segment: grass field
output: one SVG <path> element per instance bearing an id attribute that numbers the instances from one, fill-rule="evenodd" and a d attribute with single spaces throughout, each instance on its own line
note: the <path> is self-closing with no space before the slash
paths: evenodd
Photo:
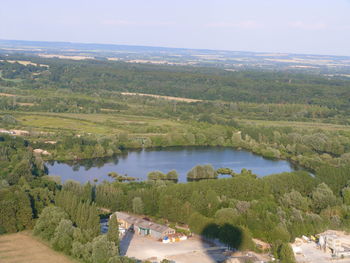
<path id="1" fill-rule="evenodd" d="M 86 114 L 64 113 L 32 113 L 16 112 L 13 116 L 21 123 L 21 129 L 47 132 L 70 131 L 77 133 L 90 133 L 100 135 L 109 135 L 122 132 L 126 132 L 131 135 L 133 134 L 138 135 L 146 135 L 163 134 L 174 131 L 181 131 L 189 125 L 176 121 L 143 116 L 116 114 Z"/>
<path id="2" fill-rule="evenodd" d="M 3 263 L 64 263 L 68 263 L 77 262 L 64 255 L 53 250 L 46 244 L 37 239 L 38 238 L 32 236 L 30 232 L 26 231 L 17 233 L 14 234 L 0 235 L 0 262 Z"/>
<path id="3" fill-rule="evenodd" d="M 162 135 L 174 132 L 182 133 L 190 129 L 191 124 L 184 122 L 168 119 L 163 119 L 145 116 L 133 115 L 129 115 L 121 113 L 103 114 L 60 113 L 25 112 L 10 113 L 20 122 L 20 129 L 41 132 L 72 132 L 76 134 L 85 134 L 89 133 L 104 136 L 108 136 L 124 132 L 129 134 L 129 136 L 147 136 Z M 274 121 L 240 119 L 239 122 L 244 125 L 259 125 L 273 127 L 290 127 L 304 129 L 317 129 L 329 131 L 345 131 L 350 132 L 350 126 L 325 123 L 315 122 Z"/>
<path id="4" fill-rule="evenodd" d="M 255 125 L 259 125 L 281 127 L 289 127 L 305 129 L 318 129 L 334 131 L 337 130 L 345 130 L 350 131 L 350 126 L 346 125 L 341 125 L 328 123 L 312 122 L 307 122 L 285 121 L 279 121 L 257 120 L 252 120 L 242 119 L 238 121 L 242 123 L 242 124 Z"/>

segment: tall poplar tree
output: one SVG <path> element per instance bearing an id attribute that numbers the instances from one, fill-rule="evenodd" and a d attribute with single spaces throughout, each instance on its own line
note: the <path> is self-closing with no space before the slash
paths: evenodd
<path id="1" fill-rule="evenodd" d="M 120 244 L 119 235 L 119 225 L 117 220 L 117 216 L 114 214 L 109 220 L 108 231 L 107 235 L 108 241 L 110 241 L 114 242 L 119 252 L 119 242 Z"/>

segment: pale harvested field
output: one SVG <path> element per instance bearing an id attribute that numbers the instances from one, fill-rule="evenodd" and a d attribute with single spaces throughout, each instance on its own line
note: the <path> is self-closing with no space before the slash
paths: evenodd
<path id="1" fill-rule="evenodd" d="M 46 58 L 53 58 L 66 59 L 79 60 L 94 59 L 94 57 L 88 56 L 71 56 L 67 55 L 51 54 L 39 54 L 38 56 Z"/>
<path id="2" fill-rule="evenodd" d="M 32 103 L 25 103 L 17 102 L 18 105 L 23 106 L 33 106 L 36 104 Z"/>
<path id="3" fill-rule="evenodd" d="M 44 67 L 49 67 L 49 66 L 44 64 L 40 64 L 34 63 L 30 61 L 16 60 L 0 60 L 1 61 L 5 61 L 13 64 L 14 63 L 18 63 L 25 66 L 30 65 L 36 66 L 38 65 Z"/>
<path id="4" fill-rule="evenodd" d="M 199 102 L 203 100 L 193 99 L 179 97 L 165 96 L 150 94 L 138 93 L 124 92 L 120 93 L 123 95 L 130 96 L 136 96 L 134 95 L 141 96 L 146 96 L 151 97 L 164 99 L 171 100 L 179 101 L 184 102 L 189 102 L 187 103 L 194 102 Z"/>
<path id="5" fill-rule="evenodd" d="M 77 262 L 70 259 L 64 255 L 57 252 L 53 250 L 47 245 L 41 242 L 36 238 L 31 236 L 30 232 L 20 232 L 15 234 L 1 235 L 0 238 L 0 263 L 48 263 L 70 263 Z"/>
<path id="6" fill-rule="evenodd" d="M 143 64 L 141 63 L 148 64 L 160 64 L 164 65 L 162 64 L 173 65 L 184 65 L 187 63 L 181 63 L 173 62 L 162 60 L 144 60 L 139 59 L 135 60 L 128 60 L 125 62 L 132 63 L 139 63 Z"/>
<path id="7" fill-rule="evenodd" d="M 13 97 L 17 95 L 5 93 L 0 93 L 0 96 L 11 97 Z"/>

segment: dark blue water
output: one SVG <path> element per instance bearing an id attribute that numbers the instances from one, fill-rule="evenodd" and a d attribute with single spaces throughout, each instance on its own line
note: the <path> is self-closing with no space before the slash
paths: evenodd
<path id="1" fill-rule="evenodd" d="M 187 182 L 186 175 L 188 171 L 196 165 L 211 164 L 216 169 L 226 167 L 233 169 L 238 174 L 242 168 L 250 169 L 259 176 L 265 176 L 270 174 L 293 171 L 297 169 L 292 164 L 287 161 L 281 160 L 270 160 L 246 151 L 238 150 L 232 148 L 218 147 L 174 147 L 157 150 L 153 149 L 149 150 L 132 151 L 107 159 L 96 159 L 67 163 L 52 162 L 47 164 L 49 171 L 49 175 L 56 175 L 61 176 L 62 182 L 71 179 L 84 183 L 88 181 L 93 182 L 94 179 L 98 179 L 98 183 L 104 180 L 110 181 L 114 180 L 108 176 L 108 172 L 116 172 L 120 174 L 126 174 L 132 177 L 136 177 L 140 180 L 146 180 L 148 172 L 158 170 L 166 173 L 174 168 L 179 173 L 179 182 Z"/>

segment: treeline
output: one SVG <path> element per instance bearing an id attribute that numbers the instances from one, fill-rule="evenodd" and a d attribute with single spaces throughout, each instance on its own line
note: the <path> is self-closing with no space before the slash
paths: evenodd
<path id="1" fill-rule="evenodd" d="M 46 68 L 48 67 L 39 64 L 33 65 L 32 64 L 24 65 L 17 62 L 12 62 L 0 61 L 0 67 L 1 71 L 0 80 L 1 78 L 10 79 L 15 79 L 32 78 L 34 72 L 34 75 L 42 72 L 48 69 Z"/>
<path id="2" fill-rule="evenodd" d="M 129 115 L 142 115 L 163 118 L 168 118 L 186 120 L 204 121 L 212 124 L 233 125 L 238 118 L 245 118 L 267 120 L 311 121 L 318 120 L 324 122 L 330 122 L 342 124 L 347 124 L 346 114 L 336 109 L 323 106 L 314 105 L 292 104 L 263 104 L 240 102 L 207 101 L 191 103 L 171 101 L 139 96 L 124 96 L 119 93 L 99 90 L 93 92 L 79 93 L 72 92 L 65 90 L 39 90 L 35 90 L 35 97 L 32 93 L 34 88 L 30 89 L 27 87 L 12 89 L 0 89 L 0 92 L 11 94 L 17 96 L 0 97 L 0 110 L 37 112 L 74 113 L 79 113 L 92 114 L 97 113 L 110 114 L 121 113 Z"/>
<path id="3" fill-rule="evenodd" d="M 350 160 L 350 137 L 346 130 L 341 130 L 330 128 L 320 129 L 303 126 L 298 127 L 268 126 L 263 124 L 235 123 L 234 126 L 211 124 L 204 122 L 183 122 L 180 129 L 175 130 L 170 126 L 154 126 L 150 125 L 134 126 L 127 124 L 122 128 L 126 130 L 117 134 L 103 137 L 94 135 L 67 133 L 59 133 L 54 135 L 46 136 L 46 140 L 55 140 L 56 144 L 48 144 L 39 134 L 39 139 L 34 142 L 26 142 L 30 147 L 44 149 L 52 154 L 45 159 L 66 160 L 77 160 L 101 157 L 111 157 L 127 149 L 133 149 L 174 146 L 225 146 L 245 149 L 268 158 L 277 159 L 289 159 L 293 162 L 314 171 L 324 164 L 329 164 L 335 167 L 341 167 L 348 164 Z M 28 152 L 28 158 L 32 162 L 31 168 L 39 167 L 44 169 L 42 160 L 40 156 L 34 156 Z M 98 165 L 104 160 L 93 160 L 84 162 L 88 166 Z M 10 155 L 15 151 L 7 146 L 4 156 Z M 10 122 L 17 122 L 10 116 L 6 118 Z M 18 167 L 24 163 L 16 162 Z M 134 135 L 134 133 L 144 133 L 141 135 Z M 9 167 L 5 162 L 3 167 Z M 0 150 L 3 148 L 0 143 Z"/>
<path id="4" fill-rule="evenodd" d="M 84 113 L 88 114 L 97 113 L 103 113 L 107 110 L 119 111 L 120 110 L 126 110 L 129 108 L 127 104 L 123 103 L 104 101 L 103 99 L 99 100 L 91 99 L 85 99 L 77 97 L 72 97 L 58 96 L 53 93 L 51 94 L 45 94 L 45 97 L 38 97 L 15 94 L 17 96 L 5 97 L 0 97 L 0 110 L 12 110 L 37 112 L 38 111 L 46 112 L 63 113 Z"/>
<path id="5" fill-rule="evenodd" d="M 349 94 L 347 87 L 350 81 L 337 79 L 329 79 L 315 75 L 306 75 L 283 72 L 228 72 L 215 69 L 201 69 L 177 67 L 142 65 L 96 61 L 69 61 L 65 60 L 30 58 L 35 62 L 42 62 L 51 66 L 42 73 L 33 72 L 30 77 L 26 74 L 12 77 L 21 77 L 20 81 L 1 81 L 3 87 L 17 87 L 22 95 L 27 92 L 27 96 L 18 98 L 18 102 L 14 103 L 12 98 L 1 98 L 0 109 L 24 109 L 32 111 L 71 112 L 93 113 L 108 110 L 129 110 L 128 103 L 132 103 L 135 98 L 128 98 L 119 94 L 125 91 L 210 100 L 206 103 L 185 103 L 177 102 L 178 106 L 174 108 L 174 102 L 164 101 L 162 109 L 166 111 L 159 111 L 159 114 L 176 115 L 185 118 L 190 116 L 192 112 L 202 113 L 202 118 L 219 118 L 215 115 L 233 114 L 239 117 L 247 117 L 274 120 L 286 119 L 291 120 L 305 120 L 319 118 L 323 119 L 332 118 L 338 119 L 341 115 L 341 121 L 347 121 L 344 117 L 349 111 L 347 98 Z M 27 67 L 36 67 L 31 65 L 24 66 L 17 63 L 1 62 L 0 70 L 4 72 L 20 72 Z M 155 99 L 149 98 L 137 98 L 138 101 L 143 101 L 142 106 L 151 105 Z M 37 96 L 31 96 L 29 90 L 34 90 Z M 42 67 L 37 67 L 38 71 L 43 71 Z M 33 103 L 29 106 L 20 103 Z M 221 103 L 211 101 L 220 99 Z"/>
<path id="6" fill-rule="evenodd" d="M 42 59 L 32 57 L 30 61 L 49 65 L 49 74 L 39 74 L 37 78 L 45 87 L 68 88 L 74 91 L 95 90 L 99 89 L 117 91 L 126 91 L 211 100 L 215 99 L 227 101 L 241 101 L 259 103 L 292 103 L 326 105 L 330 108 L 335 108 L 348 110 L 348 102 L 349 92 L 347 88 L 349 81 L 344 79 L 330 79 L 321 76 L 308 74 L 298 74 L 286 72 L 273 72 L 251 71 L 231 72 L 215 69 L 187 67 L 141 65 L 118 62 L 90 61 L 75 61 L 52 59 Z M 13 72 L 21 71 L 22 65 L 2 62 L 0 69 L 4 71 L 10 66 Z"/>
<path id="7" fill-rule="evenodd" d="M 100 221 L 99 212 L 94 202 L 93 203 L 95 190 L 93 186 L 89 184 L 83 186 L 72 181 L 68 181 L 63 185 L 61 190 L 55 196 L 55 206 L 47 207 L 41 213 L 34 227 L 34 234 L 50 242 L 53 248 L 77 259 L 82 262 L 91 263 L 131 263 L 136 261 L 123 257 L 119 256 L 119 237 L 118 224 L 110 223 L 107 235 L 100 235 Z"/>
<path id="8" fill-rule="evenodd" d="M 161 127 L 162 134 L 152 134 L 157 127 L 146 126 L 134 131 L 145 132 L 142 136 L 134 136 L 132 130 L 135 128 L 131 127 L 129 131 L 122 132 L 114 136 L 99 138 L 91 135 L 73 136 L 68 136 L 63 134 L 57 137 L 57 144 L 52 145 L 36 142 L 33 147 L 46 149 L 52 154 L 51 158 L 65 160 L 82 159 L 98 157 L 107 157 L 119 153 L 125 149 L 130 149 L 175 146 L 225 146 L 245 149 L 268 158 L 277 159 L 290 159 L 295 163 L 314 171 L 323 164 L 329 164 L 335 167 L 340 167 L 349 163 L 350 159 L 350 136 L 346 131 L 334 129 L 324 129 L 297 127 L 269 126 L 261 124 L 249 124 L 237 123 L 233 126 L 214 125 L 203 122 L 184 122 L 181 130 L 174 130 L 170 127 Z M 146 130 L 148 127 L 151 134 L 148 136 Z"/>
<path id="9" fill-rule="evenodd" d="M 89 184 L 83 186 L 78 183 L 72 182 L 68 182 L 63 185 L 58 184 L 49 177 L 32 174 L 32 178 L 24 177 L 12 185 L 9 185 L 6 180 L 2 180 L 0 186 L 0 234 L 17 232 L 28 229 L 33 229 L 33 233 L 37 235 L 50 243 L 55 250 L 60 251 L 75 258 L 81 262 L 92 263 L 132 263 L 136 261 L 119 255 L 119 236 L 117 224 L 111 224 L 107 235 L 100 235 L 100 221 L 99 212 L 94 202 L 95 198 L 95 187 Z"/>
<path id="10" fill-rule="evenodd" d="M 54 203 L 54 196 L 58 188 L 56 183 L 45 177 L 46 169 L 43 161 L 40 156 L 34 155 L 28 141 L 20 137 L 15 137 L 2 134 L 0 136 L 0 226 L 0 233 L 10 233 L 32 228 L 35 220 L 45 207 Z M 4 116 L 3 118 L 7 119 L 11 122 L 11 118 Z"/>
<path id="11" fill-rule="evenodd" d="M 9 185 L 5 180 L 1 181 L 0 190 L 0 233 L 10 233 L 32 228 L 35 220 L 46 206 L 48 206 L 54 203 L 54 197 L 57 187 L 55 183 L 45 178 L 36 178 L 29 182 L 23 179 L 16 185 Z"/>
<path id="12" fill-rule="evenodd" d="M 63 184 L 60 190 L 56 192 L 55 199 L 55 205 L 63 209 L 69 216 L 69 218 L 75 226 L 79 227 L 84 238 L 89 241 L 96 237 L 100 234 L 100 219 L 98 210 L 94 202 L 94 188 L 89 182 L 83 186 L 76 182 L 72 181 L 68 181 L 64 184 Z"/>
<path id="13" fill-rule="evenodd" d="M 109 233 L 114 233 L 118 235 L 99 235 L 97 234 L 93 236 L 86 235 L 81 228 L 73 223 L 70 215 L 61 208 L 56 206 L 51 206 L 45 208 L 40 215 L 33 230 L 34 234 L 49 242 L 55 250 L 60 251 L 75 258 L 81 262 L 92 263 L 133 263 L 137 261 L 128 258 L 119 256 L 119 242 L 114 242 L 115 239 L 119 240 L 117 226 L 118 225 L 110 226 Z"/>
<path id="14" fill-rule="evenodd" d="M 160 126 L 144 125 L 134 128 L 130 126 L 130 132 L 126 131 L 108 136 L 100 136 L 84 134 L 75 135 L 74 133 L 58 134 L 49 138 L 58 142 L 54 144 L 48 144 L 42 139 L 32 143 L 32 147 L 44 149 L 50 152 L 52 156 L 46 157 L 46 159 L 65 160 L 70 160 L 89 159 L 99 157 L 110 157 L 116 154 L 121 154 L 124 149 L 136 149 L 157 147 L 178 146 L 232 146 L 232 135 L 237 132 L 233 127 L 218 125 L 212 125 L 205 123 L 186 123 L 176 132 L 171 126 Z M 136 133 L 145 133 L 141 135 L 133 135 Z M 127 126 L 122 128 L 129 129 Z"/>
<path id="15" fill-rule="evenodd" d="M 43 159 L 39 156 L 33 154 L 32 147 L 30 147 L 30 142 L 20 137 L 16 137 L 0 133 L 0 179 L 5 181 L 11 185 L 17 184 L 21 180 L 31 181 L 35 178 L 45 174 L 46 170 Z"/>
<path id="16" fill-rule="evenodd" d="M 255 124 L 239 122 L 232 119 L 232 123 L 226 125 L 212 124 L 208 121 L 182 121 L 180 128 L 175 130 L 171 126 L 161 125 L 132 125 L 127 123 L 120 127 L 116 124 L 108 124 L 113 128 L 125 129 L 119 133 L 104 137 L 85 134 L 77 134 L 65 132 L 43 136 L 58 143 L 48 144 L 42 139 L 43 135 L 38 135 L 39 139 L 31 142 L 27 141 L 20 142 L 30 147 L 44 149 L 52 154 L 45 159 L 70 160 L 88 159 L 99 157 L 111 157 L 116 154 L 120 154 L 124 149 L 130 149 L 173 146 L 226 146 L 246 149 L 268 158 L 283 159 L 290 159 L 295 163 L 314 171 L 324 164 L 329 164 L 335 167 L 340 167 L 349 163 L 350 137 L 346 130 L 331 127 L 322 129 L 312 128 L 313 124 L 296 126 L 268 126 L 268 124 Z M 27 150 L 27 157 L 18 162 L 15 158 L 12 162 L 16 163 L 13 167 L 17 166 L 19 172 L 23 170 L 23 166 L 30 167 L 38 173 L 45 169 L 41 156 L 35 156 Z M 17 151 L 9 146 L 4 147 L 8 140 L 7 138 L 4 144 L 0 142 L 0 150 L 4 152 L 3 158 L 6 162 L 2 163 L 4 167 L 9 167 L 9 157 Z M 5 115 L 0 119 L 0 123 L 4 123 L 8 127 L 20 127 L 20 122 L 10 115 Z M 15 175 L 9 180 L 17 180 Z M 133 135 L 137 133 L 143 135 Z"/>

